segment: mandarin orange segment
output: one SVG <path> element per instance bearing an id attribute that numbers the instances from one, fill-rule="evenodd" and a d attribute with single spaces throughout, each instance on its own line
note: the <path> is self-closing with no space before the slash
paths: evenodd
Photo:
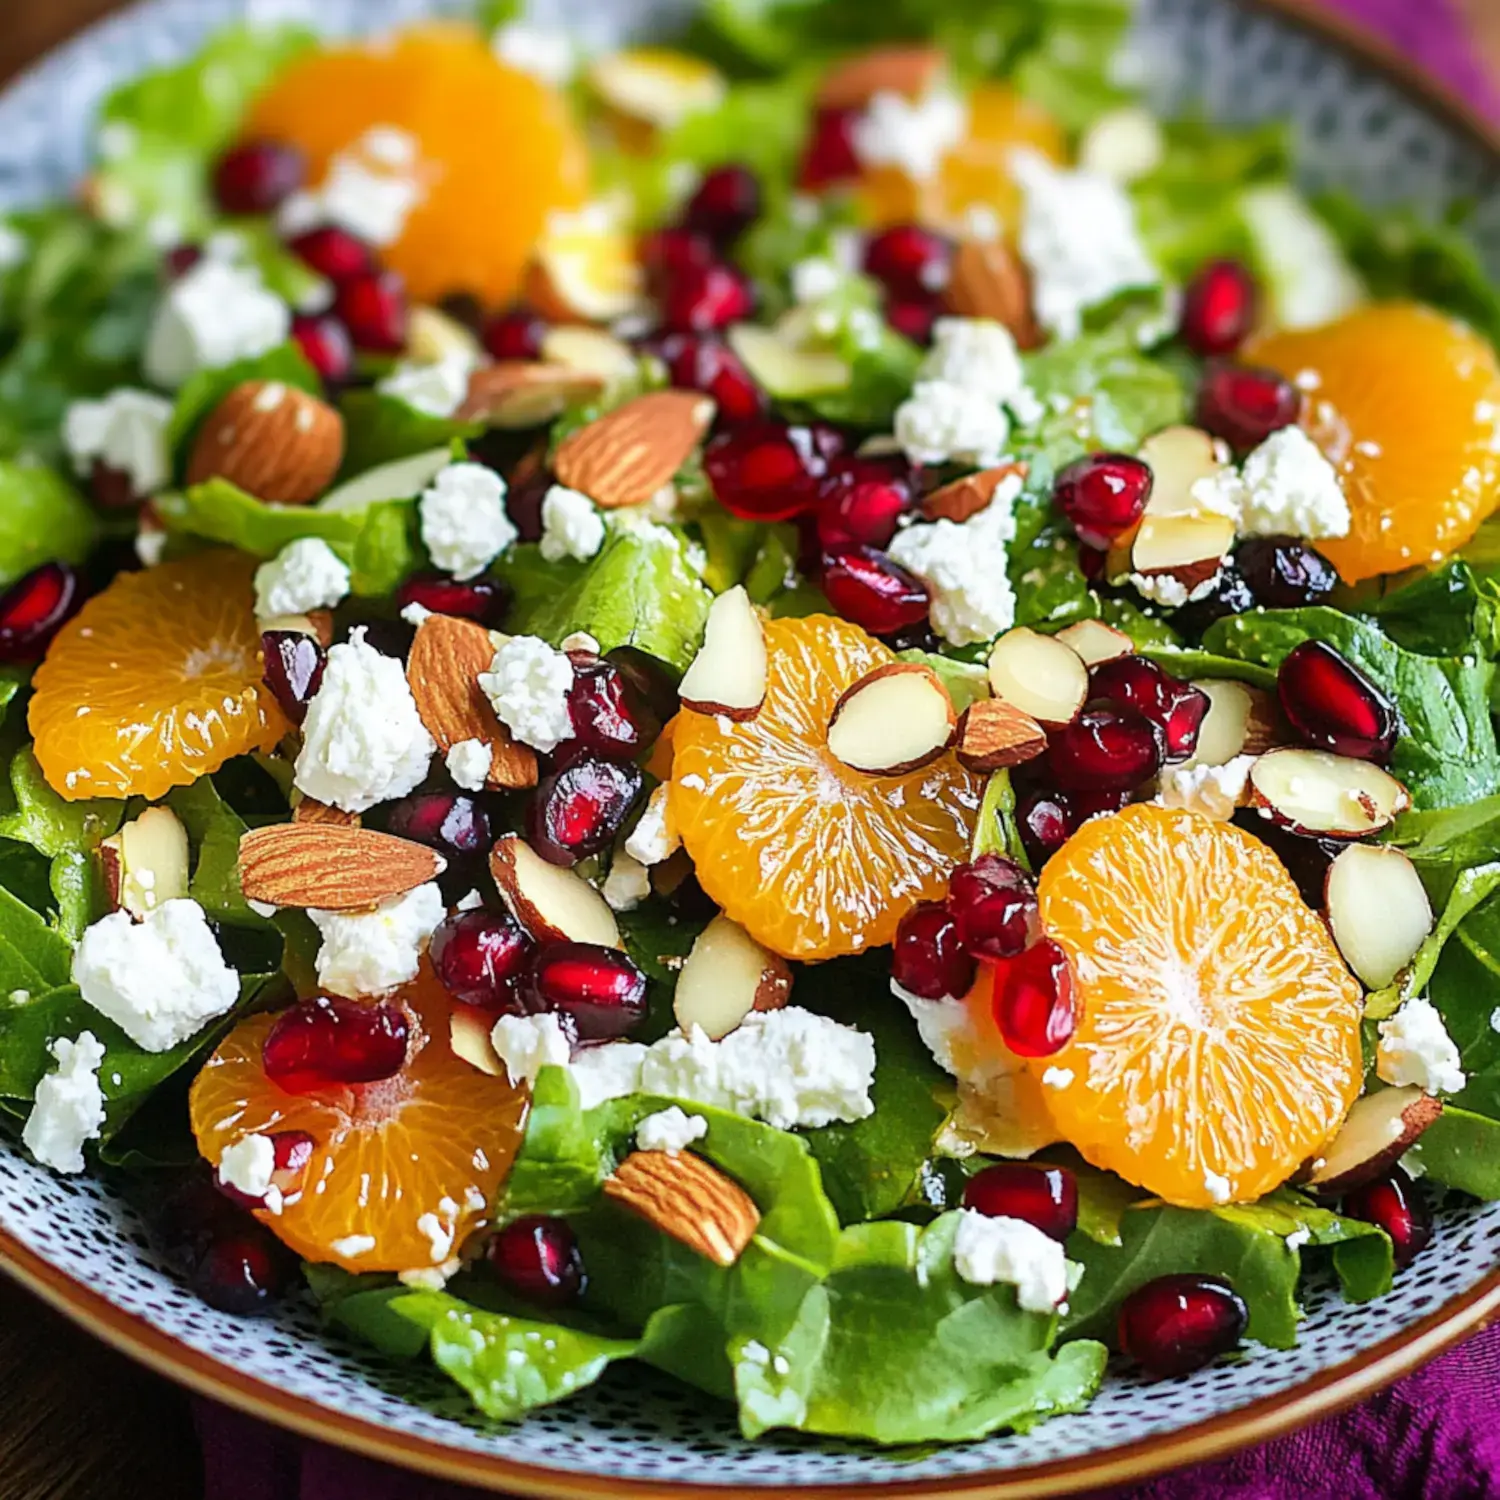
<path id="1" fill-rule="evenodd" d="M 1368 306 L 1322 328 L 1271 334 L 1247 347 L 1246 359 L 1281 372 L 1308 392 L 1306 425 L 1341 470 L 1352 515 L 1350 535 L 1317 541 L 1347 583 L 1437 562 L 1463 547 L 1500 500 L 1500 366 L 1488 341 L 1441 313 L 1415 304 L 1397 303 Z"/>
<path id="2" fill-rule="evenodd" d="M 213 1054 L 193 1084 L 189 1104 L 199 1152 L 215 1166 L 227 1147 L 250 1133 L 306 1132 L 315 1143 L 300 1196 L 288 1200 L 280 1215 L 257 1215 L 305 1260 L 335 1263 L 355 1272 L 417 1270 L 443 1260 L 484 1220 L 520 1142 L 526 1106 L 524 1092 L 454 1056 L 448 1019 L 454 1004 L 425 966 L 419 979 L 388 999 L 404 1004 L 415 1022 L 406 1065 L 398 1075 L 381 1083 L 294 1095 L 267 1078 L 262 1063 L 262 1046 L 276 1016 L 260 1014 L 241 1023 Z"/>
<path id="3" fill-rule="evenodd" d="M 942 897 L 951 869 L 966 857 L 983 784 L 948 754 L 917 772 L 883 778 L 862 774 L 836 761 L 827 748 L 827 721 L 841 694 L 868 671 L 894 660 L 892 652 L 857 627 L 837 618 L 818 616 L 765 623 L 769 668 L 767 694 L 758 717 L 745 723 L 685 710 L 674 722 L 668 821 L 680 835 L 706 893 L 763 945 L 787 957 L 817 961 L 891 943 L 900 918 L 916 901 Z"/>
<path id="4" fill-rule="evenodd" d="M 289 67 L 257 102 L 246 125 L 246 133 L 296 143 L 309 155 L 313 183 L 320 182 L 334 156 L 353 147 L 373 128 L 390 125 L 413 136 L 421 152 L 416 170 L 426 196 L 410 215 L 400 239 L 381 253 L 386 263 L 404 275 L 415 299 L 430 301 L 460 289 L 500 304 L 517 294 L 526 263 L 552 212 L 577 208 L 587 195 L 587 149 L 563 98 L 531 75 L 504 64 L 471 29 L 429 26 L 388 42 L 315 53 Z"/>
<path id="5" fill-rule="evenodd" d="M 48 783 L 65 799 L 142 796 L 152 800 L 217 770 L 234 756 L 272 749 L 291 727 L 264 683 L 260 635 L 253 611 L 254 559 L 221 549 L 141 572 L 122 574 L 59 634 L 35 676 L 29 718 L 37 758 Z"/>
<path id="6" fill-rule="evenodd" d="M 1047 1106 L 1062 1136 L 1093 1162 L 1173 1204 L 1196 1207 L 1255 1199 L 1282 1183 L 1333 1135 L 1361 1089 L 1361 990 L 1342 962 L 1322 921 L 1307 908 L 1279 860 L 1248 832 L 1190 811 L 1142 804 L 1087 823 L 1044 867 L 1039 884 L 1041 922 L 1072 962 L 1082 1010 L 1078 1029 L 1066 1048 L 1026 1066 L 1048 1077 Z"/>

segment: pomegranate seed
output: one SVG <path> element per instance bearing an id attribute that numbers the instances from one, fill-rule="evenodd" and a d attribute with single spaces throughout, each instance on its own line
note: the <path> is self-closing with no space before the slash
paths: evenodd
<path id="1" fill-rule="evenodd" d="M 356 348 L 371 353 L 400 353 L 406 344 L 409 309 L 403 279 L 394 272 L 383 271 L 350 280 L 338 288 L 334 310 L 348 328 Z"/>
<path id="2" fill-rule="evenodd" d="M 886 636 L 926 622 L 930 600 L 924 584 L 874 547 L 847 546 L 827 551 L 822 560 L 822 588 L 837 613 L 875 635 Z"/>
<path id="3" fill-rule="evenodd" d="M 657 293 L 690 272 L 706 269 L 717 259 L 713 242 L 705 236 L 681 227 L 668 227 L 653 232 L 643 237 L 638 248 L 638 256 L 647 276 L 648 286 Z"/>
<path id="4" fill-rule="evenodd" d="M 440 791 L 412 794 L 394 804 L 388 814 L 388 829 L 394 835 L 423 844 L 451 856 L 462 857 L 488 851 L 492 840 L 490 820 L 484 808 L 472 797 L 464 793 Z"/>
<path id="5" fill-rule="evenodd" d="M 171 282 L 181 279 L 203 259 L 204 251 L 200 245 L 189 243 L 174 246 L 163 254 L 161 270 L 164 280 Z"/>
<path id="6" fill-rule="evenodd" d="M 933 331 L 940 310 L 935 304 L 912 302 L 889 302 L 885 309 L 885 317 L 888 324 L 894 331 L 921 347 L 927 347 L 932 343 Z"/>
<path id="7" fill-rule="evenodd" d="M 853 143 L 854 125 L 860 113 L 857 109 L 821 109 L 815 116 L 812 133 L 806 146 L 799 171 L 799 186 L 806 191 L 815 191 L 859 175 L 862 168 Z"/>
<path id="8" fill-rule="evenodd" d="M 528 978 L 532 1009 L 557 1013 L 572 1022 L 581 1041 L 602 1041 L 624 1036 L 644 1020 L 647 1012 L 647 977 L 623 951 L 589 943 L 563 942 L 539 950 L 531 963 Z"/>
<path id="9" fill-rule="evenodd" d="M 627 645 L 614 648 L 604 658 L 622 675 L 632 712 L 638 715 L 644 737 L 653 740 L 659 736 L 653 731 L 655 724 L 664 724 L 677 714 L 679 703 L 675 679 L 661 661 L 636 647 Z"/>
<path id="10" fill-rule="evenodd" d="M 1173 622 L 1179 629 L 1193 635 L 1200 635 L 1215 621 L 1228 616 L 1246 613 L 1256 606 L 1256 598 L 1232 559 L 1222 565 L 1209 591 L 1201 597 L 1193 600 L 1173 612 Z"/>
<path id="11" fill-rule="evenodd" d="M 1162 1377 L 1183 1376 L 1203 1367 L 1238 1344 L 1249 1321 L 1246 1305 L 1226 1279 L 1193 1273 L 1182 1273 L 1157 1277 L 1134 1290 L 1122 1302 L 1118 1318 L 1118 1341 L 1122 1351 L 1150 1374 Z"/>
<path id="12" fill-rule="evenodd" d="M 323 380 L 330 385 L 339 385 L 348 381 L 354 371 L 354 349 L 348 330 L 336 317 L 299 314 L 292 319 L 291 334 L 304 356 Z"/>
<path id="13" fill-rule="evenodd" d="M 980 958 L 1007 959 L 1024 951 L 1033 938 L 1038 909 L 1031 881 L 1014 861 L 989 853 L 956 868 L 950 880 L 947 905 L 957 925 L 960 942 L 968 952 Z"/>
<path id="14" fill-rule="evenodd" d="M 673 387 L 702 391 L 713 397 L 717 405 L 719 420 L 726 424 L 743 423 L 763 416 L 767 406 L 765 395 L 734 351 L 717 339 L 694 334 L 670 335 L 662 352 Z"/>
<path id="15" fill-rule="evenodd" d="M 479 908 L 450 915 L 433 933 L 430 954 L 435 973 L 446 990 L 460 1002 L 483 1009 L 519 1011 L 524 1007 L 519 984 L 536 946 L 508 912 Z"/>
<path id="16" fill-rule="evenodd" d="M 1278 699 L 1289 722 L 1308 743 L 1336 754 L 1383 763 L 1390 758 L 1400 727 L 1395 707 L 1376 686 L 1335 649 L 1322 641 L 1306 640 L 1293 649 L 1282 662 L 1277 677 Z"/>
<path id="17" fill-rule="evenodd" d="M 270 214 L 303 185 L 307 174 L 307 159 L 296 147 L 275 141 L 255 140 L 233 146 L 219 158 L 213 170 L 212 187 L 218 207 L 227 214 L 248 216 Z"/>
<path id="18" fill-rule="evenodd" d="M 344 998 L 319 996 L 296 1004 L 279 1015 L 263 1042 L 263 1065 L 268 1078 L 289 1092 L 304 1093 L 331 1087 L 379 1082 L 396 1074 L 405 1063 L 410 1029 L 406 1015 L 398 1006 L 385 1002 L 366 1004 Z"/>
<path id="19" fill-rule="evenodd" d="M 332 225 L 323 225 L 304 231 L 287 241 L 287 248 L 308 267 L 338 287 L 375 273 L 378 266 L 373 251 L 367 243 L 344 228 Z"/>
<path id="20" fill-rule="evenodd" d="M 727 249 L 761 214 L 763 197 L 760 182 L 753 172 L 741 165 L 724 165 L 709 171 L 687 203 L 682 215 L 684 226 L 691 232 L 702 235 L 720 249 Z"/>
<path id="21" fill-rule="evenodd" d="M 892 954 L 892 976 L 896 983 L 913 995 L 930 1000 L 966 995 L 974 984 L 977 963 L 961 942 L 958 924 L 944 902 L 924 902 L 916 905 L 903 917 L 898 927 Z"/>
<path id="22" fill-rule="evenodd" d="M 620 831 L 643 786 L 643 775 L 637 766 L 584 756 L 540 781 L 529 804 L 527 819 L 528 838 L 536 852 L 549 862 L 566 867 L 609 846 Z"/>
<path id="23" fill-rule="evenodd" d="M 540 358 L 543 341 L 549 329 L 549 323 L 535 309 L 523 304 L 517 304 L 496 315 L 484 324 L 481 334 L 481 341 L 487 353 L 496 361 L 533 361 Z"/>
<path id="24" fill-rule="evenodd" d="M 1017 821 L 1023 845 L 1033 865 L 1039 868 L 1053 854 L 1064 845 L 1073 832 L 1073 814 L 1066 795 L 1058 792 L 1036 791 L 1023 798 L 1017 808 Z"/>
<path id="25" fill-rule="evenodd" d="M 209 1307 L 236 1316 L 254 1316 L 266 1313 L 289 1286 L 296 1263 L 290 1252 L 270 1233 L 252 1220 L 242 1231 L 215 1239 L 194 1267 L 190 1280 L 192 1290 Z"/>
<path id="26" fill-rule="evenodd" d="M 564 1219 L 536 1215 L 519 1218 L 496 1233 L 488 1244 L 488 1260 L 494 1274 L 509 1290 L 529 1302 L 548 1307 L 559 1307 L 575 1301 L 583 1290 L 586 1280 L 582 1258 L 572 1229 Z"/>
<path id="27" fill-rule="evenodd" d="M 575 676 L 568 694 L 569 717 L 574 736 L 558 747 L 559 754 L 566 749 L 568 762 L 585 755 L 612 761 L 631 762 L 659 736 L 662 725 L 617 665 L 585 651 L 568 652 Z"/>
<path id="28" fill-rule="evenodd" d="M 983 1169 L 968 1180 L 963 1193 L 963 1206 L 991 1217 L 1017 1218 L 1031 1224 L 1053 1239 L 1063 1243 L 1078 1224 L 1078 1186 L 1072 1173 L 1060 1167 L 1019 1162 L 1002 1162 Z"/>
<path id="29" fill-rule="evenodd" d="M 875 234 L 867 243 L 863 258 L 863 270 L 883 285 L 894 302 L 928 303 L 947 286 L 951 275 L 954 247 L 949 238 L 915 224 L 901 224 Z"/>
<path id="30" fill-rule="evenodd" d="M 1303 398 L 1294 386 L 1275 371 L 1220 361 L 1206 368 L 1199 389 L 1196 413 L 1197 424 L 1225 441 L 1239 453 L 1249 452 L 1278 430 L 1292 425 L 1298 420 Z"/>
<path id="31" fill-rule="evenodd" d="M 299 631 L 276 630 L 263 633 L 261 640 L 265 682 L 288 718 L 295 724 L 303 723 L 310 703 L 321 685 L 326 665 L 326 653 L 318 640 Z"/>
<path id="32" fill-rule="evenodd" d="M 503 585 L 493 579 L 479 578 L 461 582 L 442 574 L 431 573 L 414 575 L 401 586 L 396 595 L 397 610 L 415 604 L 432 612 L 497 625 L 505 612 L 510 597 Z"/>
<path id="33" fill-rule="evenodd" d="M 41 565 L 11 584 L 0 596 L 0 662 L 11 663 L 39 660 L 63 625 L 76 613 L 83 603 L 83 589 L 78 573 L 66 563 L 50 562 Z"/>
<path id="34" fill-rule="evenodd" d="M 1072 723 L 1050 737 L 1049 762 L 1053 776 L 1064 789 L 1112 791 L 1134 788 L 1158 773 L 1163 761 L 1163 738 L 1160 730 L 1137 710 L 1124 706 L 1090 705 Z"/>
<path id="35" fill-rule="evenodd" d="M 548 470 L 543 468 L 525 477 L 511 482 L 505 499 L 507 514 L 518 530 L 520 541 L 537 542 L 543 534 L 542 507 L 547 494 L 555 482 L 555 476 Z"/>
<path id="36" fill-rule="evenodd" d="M 997 975 L 993 1006 L 995 1021 L 1007 1046 L 1020 1057 L 1042 1057 L 1052 1055 L 1066 1045 L 1075 1032 L 1078 1020 L 1074 980 L 1066 955 L 1054 941 L 1044 938 L 1003 966 L 1003 978 Z"/>
<path id="37" fill-rule="evenodd" d="M 271 1138 L 274 1162 L 271 1183 L 283 1202 L 293 1199 L 301 1193 L 315 1145 L 313 1137 L 305 1131 L 289 1130 L 274 1133 Z M 229 1200 L 248 1210 L 262 1209 L 266 1206 L 267 1196 L 254 1197 L 242 1192 L 221 1178 L 216 1178 L 215 1187 Z"/>
<path id="38" fill-rule="evenodd" d="M 1389 1175 L 1357 1189 L 1343 1200 L 1340 1210 L 1348 1217 L 1376 1225 L 1390 1237 L 1394 1248 L 1397 1268 L 1405 1268 L 1430 1242 L 1434 1231 L 1431 1217 L 1418 1185 L 1398 1166 Z"/>
<path id="39" fill-rule="evenodd" d="M 1196 748 L 1199 730 L 1209 708 L 1209 698 L 1201 690 L 1168 674 L 1163 668 L 1141 656 L 1129 655 L 1096 665 L 1090 673 L 1090 698 L 1135 708 L 1162 731 L 1167 763 L 1189 758 Z"/>
<path id="40" fill-rule="evenodd" d="M 712 438 L 704 450 L 703 467 L 719 503 L 741 520 L 782 521 L 814 507 L 818 496 L 818 481 L 827 473 L 828 461 L 820 435 L 809 427 L 791 427 L 769 420 L 749 422 Z"/>
<path id="41" fill-rule="evenodd" d="M 691 268 L 674 279 L 664 290 L 660 298 L 662 323 L 669 331 L 692 332 L 712 331 L 749 318 L 754 310 L 754 296 L 748 280 L 737 270 L 725 264 L 715 264 L 702 268 Z"/>
<path id="42" fill-rule="evenodd" d="M 911 493 L 909 487 L 897 481 L 881 480 L 858 480 L 846 483 L 841 474 L 824 483 L 822 499 L 816 515 L 817 535 L 824 548 L 835 548 L 851 544 L 880 549 L 888 545 L 895 535 L 900 518 L 911 508 Z"/>
<path id="43" fill-rule="evenodd" d="M 1054 481 L 1054 499 L 1084 544 L 1103 550 L 1140 521 L 1153 487 L 1151 467 L 1140 459 L 1118 453 L 1100 452 L 1075 461 L 1061 470 Z"/>
<path id="44" fill-rule="evenodd" d="M 1077 552 L 1078 567 L 1090 585 L 1098 585 L 1104 582 L 1104 577 L 1107 560 L 1107 552 L 1080 542 Z"/>
<path id="45" fill-rule="evenodd" d="M 1253 331 L 1257 319 L 1259 300 L 1257 284 L 1250 271 L 1241 262 L 1224 259 L 1210 262 L 1201 269 L 1185 289 L 1178 335 L 1193 352 L 1206 358 L 1232 354 Z"/>
<path id="46" fill-rule="evenodd" d="M 1267 608 L 1294 608 L 1321 604 L 1331 595 L 1338 583 L 1338 576 L 1332 564 L 1308 543 L 1297 537 L 1251 537 L 1241 543 L 1234 554 L 1234 562 L 1258 604 Z"/>

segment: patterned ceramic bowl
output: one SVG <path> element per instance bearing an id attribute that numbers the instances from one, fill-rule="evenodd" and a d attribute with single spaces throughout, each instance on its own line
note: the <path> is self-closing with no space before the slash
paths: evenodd
<path id="1" fill-rule="evenodd" d="M 199 1391 L 311 1435 L 396 1462 L 499 1489 L 546 1496 L 769 1493 L 791 1489 L 826 1497 L 874 1487 L 888 1495 L 1052 1495 L 1135 1478 L 1264 1438 L 1359 1399 L 1500 1312 L 1500 1205 L 1451 1209 L 1442 1216 L 1439 1253 L 1422 1257 L 1383 1300 L 1346 1306 L 1331 1285 L 1311 1284 L 1298 1346 L 1212 1367 L 1186 1380 L 1154 1384 L 1118 1370 L 1086 1413 L 1043 1424 L 1031 1433 L 911 1456 L 834 1442 L 785 1439 L 743 1443 L 726 1408 L 635 1366 L 581 1396 L 508 1429 L 485 1424 L 437 1373 L 401 1367 L 319 1330 L 310 1311 L 292 1309 L 273 1321 L 245 1322 L 214 1313 L 180 1288 L 149 1250 L 139 1219 L 105 1181 L 59 1178 L 30 1164 L 15 1142 L 0 1136 L 0 1265 L 102 1338 Z M 1136 55 L 1164 112 L 1195 108 L 1236 122 L 1288 117 L 1297 124 L 1308 181 L 1339 184 L 1372 202 L 1418 202 L 1438 211 L 1457 201 L 1478 202 L 1473 234 L 1493 274 L 1500 275 L 1500 138 L 1365 43 L 1290 18 L 1291 0 L 1144 0 Z M 154 0 L 108 21 L 58 53 L 0 97 L 0 207 L 63 193 L 85 167 L 86 121 L 97 98 L 120 79 L 188 52 L 209 29 L 242 10 L 313 13 L 326 29 L 372 29 L 436 11 L 463 9 L 463 0 L 199 0 Z M 609 39 L 649 25 L 692 0 L 545 0 L 532 9 Z"/>

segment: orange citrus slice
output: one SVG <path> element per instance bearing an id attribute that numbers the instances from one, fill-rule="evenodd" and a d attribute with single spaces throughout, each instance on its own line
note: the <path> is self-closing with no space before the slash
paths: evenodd
<path id="1" fill-rule="evenodd" d="M 200 1153 L 215 1166 L 227 1147 L 250 1133 L 305 1132 L 314 1143 L 302 1190 L 276 1216 L 260 1210 L 256 1215 L 301 1257 L 358 1272 L 416 1270 L 441 1262 L 484 1222 L 520 1140 L 525 1111 L 525 1093 L 458 1058 L 451 1048 L 449 1018 L 453 1003 L 425 966 L 419 979 L 389 998 L 405 1005 L 414 1023 L 405 1066 L 395 1077 L 373 1084 L 294 1095 L 266 1078 L 261 1048 L 277 1017 L 263 1014 L 241 1022 L 211 1057 L 192 1086 L 189 1110 Z"/>
<path id="2" fill-rule="evenodd" d="M 1078 1030 L 1060 1053 L 1026 1062 L 1046 1083 L 1047 1107 L 1062 1136 L 1093 1162 L 1174 1204 L 1196 1207 L 1255 1199 L 1282 1183 L 1334 1134 L 1360 1090 L 1362 992 L 1344 965 L 1322 921 L 1306 907 L 1282 864 L 1253 834 L 1196 813 L 1144 804 L 1087 823 L 1044 867 L 1038 888 L 1042 926 L 1071 960 L 1082 1010 Z"/>
<path id="3" fill-rule="evenodd" d="M 1465 545 L 1500 500 L 1500 366 L 1489 343 L 1465 326 L 1427 307 L 1399 303 L 1368 306 L 1322 328 L 1276 333 L 1250 344 L 1245 358 L 1283 373 L 1307 392 L 1305 424 L 1342 472 L 1352 515 L 1350 535 L 1317 541 L 1347 583 L 1438 562 Z"/>
<path id="4" fill-rule="evenodd" d="M 65 799 L 142 796 L 152 800 L 217 770 L 234 756 L 272 749 L 291 727 L 264 683 L 260 636 L 253 611 L 253 559 L 219 549 L 138 573 L 122 574 L 57 636 L 35 677 L 29 719 L 38 761 L 49 784 Z"/>
<path id="5" fill-rule="evenodd" d="M 668 822 L 680 835 L 706 893 L 763 945 L 787 957 L 814 961 L 890 944 L 900 919 L 917 901 L 942 897 L 951 870 L 967 856 L 983 783 L 960 766 L 951 752 L 915 773 L 877 778 L 854 770 L 835 759 L 827 747 L 827 722 L 841 694 L 866 673 L 895 659 L 889 650 L 857 627 L 837 618 L 817 616 L 765 622 L 769 670 L 766 697 L 758 717 L 743 723 L 685 710 L 674 720 Z"/>

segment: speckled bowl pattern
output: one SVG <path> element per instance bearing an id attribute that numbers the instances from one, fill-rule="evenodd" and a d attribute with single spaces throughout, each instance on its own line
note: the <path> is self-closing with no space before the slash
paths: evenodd
<path id="1" fill-rule="evenodd" d="M 268 1321 L 240 1321 L 211 1311 L 177 1285 L 149 1248 L 137 1216 L 106 1180 L 59 1178 L 29 1163 L 14 1137 L 0 1136 L 0 1263 L 111 1341 L 203 1390 L 332 1441 L 496 1488 L 540 1494 L 678 1493 L 707 1485 L 743 1492 L 876 1486 L 905 1494 L 1056 1494 L 1211 1455 L 1357 1398 L 1500 1309 L 1500 1207 L 1451 1206 L 1441 1214 L 1438 1245 L 1401 1276 L 1393 1293 L 1369 1306 L 1349 1306 L 1321 1279 L 1306 1287 L 1306 1318 L 1296 1350 L 1259 1349 L 1182 1381 L 1153 1383 L 1116 1369 L 1088 1412 L 1043 1424 L 1030 1434 L 915 1454 L 797 1438 L 742 1442 L 728 1408 L 638 1367 L 614 1371 L 594 1390 L 510 1428 L 485 1423 L 435 1371 L 398 1365 L 320 1330 L 311 1309 L 293 1308 Z M 1476 237 L 1494 274 L 1500 274 L 1500 156 L 1448 106 L 1421 98 L 1336 43 L 1246 0 L 1147 0 L 1131 59 L 1164 111 L 1199 108 L 1236 121 L 1289 117 L 1298 123 L 1309 182 L 1342 184 L 1371 201 L 1418 201 L 1439 210 L 1454 201 L 1478 201 Z M 155 0 L 112 19 L 53 56 L 0 97 L 0 207 L 65 193 L 86 165 L 87 120 L 97 99 L 119 80 L 189 52 L 211 27 L 237 14 L 314 14 L 327 31 L 367 31 L 464 6 L 459 0 Z M 683 0 L 562 0 L 535 8 L 541 19 L 571 21 L 601 40 L 651 26 Z"/>

